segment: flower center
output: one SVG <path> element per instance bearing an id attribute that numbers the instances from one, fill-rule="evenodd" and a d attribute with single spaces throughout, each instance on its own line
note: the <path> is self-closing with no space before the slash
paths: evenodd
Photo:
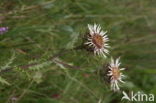
<path id="1" fill-rule="evenodd" d="M 120 76 L 120 71 L 117 67 L 113 67 L 112 69 L 112 73 L 115 80 L 116 79 L 117 80 Z"/>
<path id="2" fill-rule="evenodd" d="M 103 37 L 101 35 L 95 34 L 94 36 L 93 34 L 92 41 L 97 47 L 98 48 L 102 48 L 104 41 L 103 42 Z"/>

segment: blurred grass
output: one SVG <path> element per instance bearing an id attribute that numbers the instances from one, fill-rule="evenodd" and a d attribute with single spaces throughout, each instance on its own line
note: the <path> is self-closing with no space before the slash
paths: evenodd
<path id="1" fill-rule="evenodd" d="M 12 101 L 23 103 L 65 103 L 98 103 L 101 99 L 103 103 L 121 103 L 121 93 L 114 93 L 110 91 L 109 86 L 98 73 L 99 69 L 109 62 L 109 59 L 104 59 L 96 56 L 83 50 L 69 52 L 59 58 L 63 62 L 80 68 L 79 70 L 63 67 L 62 65 L 55 63 L 48 63 L 45 65 L 42 64 L 48 58 L 58 52 L 63 48 L 71 48 L 75 45 L 80 45 L 82 35 L 86 32 L 87 24 L 99 23 L 103 29 L 108 31 L 108 35 L 110 39 L 111 50 L 111 56 L 116 57 L 121 56 L 122 66 L 128 69 L 124 72 L 127 76 L 127 84 L 124 85 L 122 89 L 127 90 L 143 91 L 147 93 L 153 93 L 156 95 L 156 53 L 156 21 L 155 23 L 156 15 L 156 1 L 154 0 L 94 0 L 30 0 L 0 0 L 0 26 L 7 26 L 11 29 L 5 34 L 0 36 L 0 68 L 5 67 L 10 60 L 9 67 L 14 67 L 31 63 L 38 62 L 43 66 L 39 67 L 34 67 L 22 70 L 19 68 L 13 68 L 11 71 L 2 73 L 1 76 L 11 85 L 6 85 L 4 84 L 0 86 L 0 103 L 15 103 Z M 15 59 L 11 59 L 13 55 L 15 55 Z"/>

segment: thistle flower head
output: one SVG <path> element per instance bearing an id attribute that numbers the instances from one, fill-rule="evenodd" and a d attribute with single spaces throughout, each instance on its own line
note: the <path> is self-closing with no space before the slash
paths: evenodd
<path id="1" fill-rule="evenodd" d="M 115 60 L 111 59 L 110 66 L 109 67 L 109 71 L 107 72 L 110 72 L 106 75 L 110 76 L 110 79 L 111 83 L 110 81 L 111 85 L 111 90 L 116 91 L 120 90 L 119 86 L 119 82 L 124 83 L 124 81 L 122 81 L 122 78 L 125 77 L 121 72 L 123 70 L 125 70 L 125 68 L 121 68 L 119 67 L 121 63 L 119 62 L 120 60 L 120 58 L 119 58 Z"/>
<path id="2" fill-rule="evenodd" d="M 8 27 L 0 27 L 0 35 L 1 35 L 8 31 Z"/>
<path id="3" fill-rule="evenodd" d="M 87 38 L 87 42 L 84 44 L 87 45 L 92 48 L 93 48 L 94 54 L 103 55 L 105 58 L 107 53 L 108 55 L 109 51 L 108 52 L 109 45 L 107 43 L 109 40 L 106 34 L 108 32 L 103 32 L 105 31 L 101 30 L 101 26 L 96 24 L 92 25 L 88 24 L 89 34 Z"/>

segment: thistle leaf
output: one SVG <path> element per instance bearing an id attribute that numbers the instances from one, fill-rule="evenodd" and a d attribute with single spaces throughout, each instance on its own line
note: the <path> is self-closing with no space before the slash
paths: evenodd
<path id="1" fill-rule="evenodd" d="M 4 78 L 0 77 L 0 83 L 3 84 L 9 85 L 11 84 L 7 82 Z"/>

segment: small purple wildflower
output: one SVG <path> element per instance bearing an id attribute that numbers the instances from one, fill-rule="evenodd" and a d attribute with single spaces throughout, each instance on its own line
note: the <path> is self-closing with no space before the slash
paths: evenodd
<path id="1" fill-rule="evenodd" d="M 0 35 L 1 35 L 8 31 L 8 27 L 0 27 Z"/>

